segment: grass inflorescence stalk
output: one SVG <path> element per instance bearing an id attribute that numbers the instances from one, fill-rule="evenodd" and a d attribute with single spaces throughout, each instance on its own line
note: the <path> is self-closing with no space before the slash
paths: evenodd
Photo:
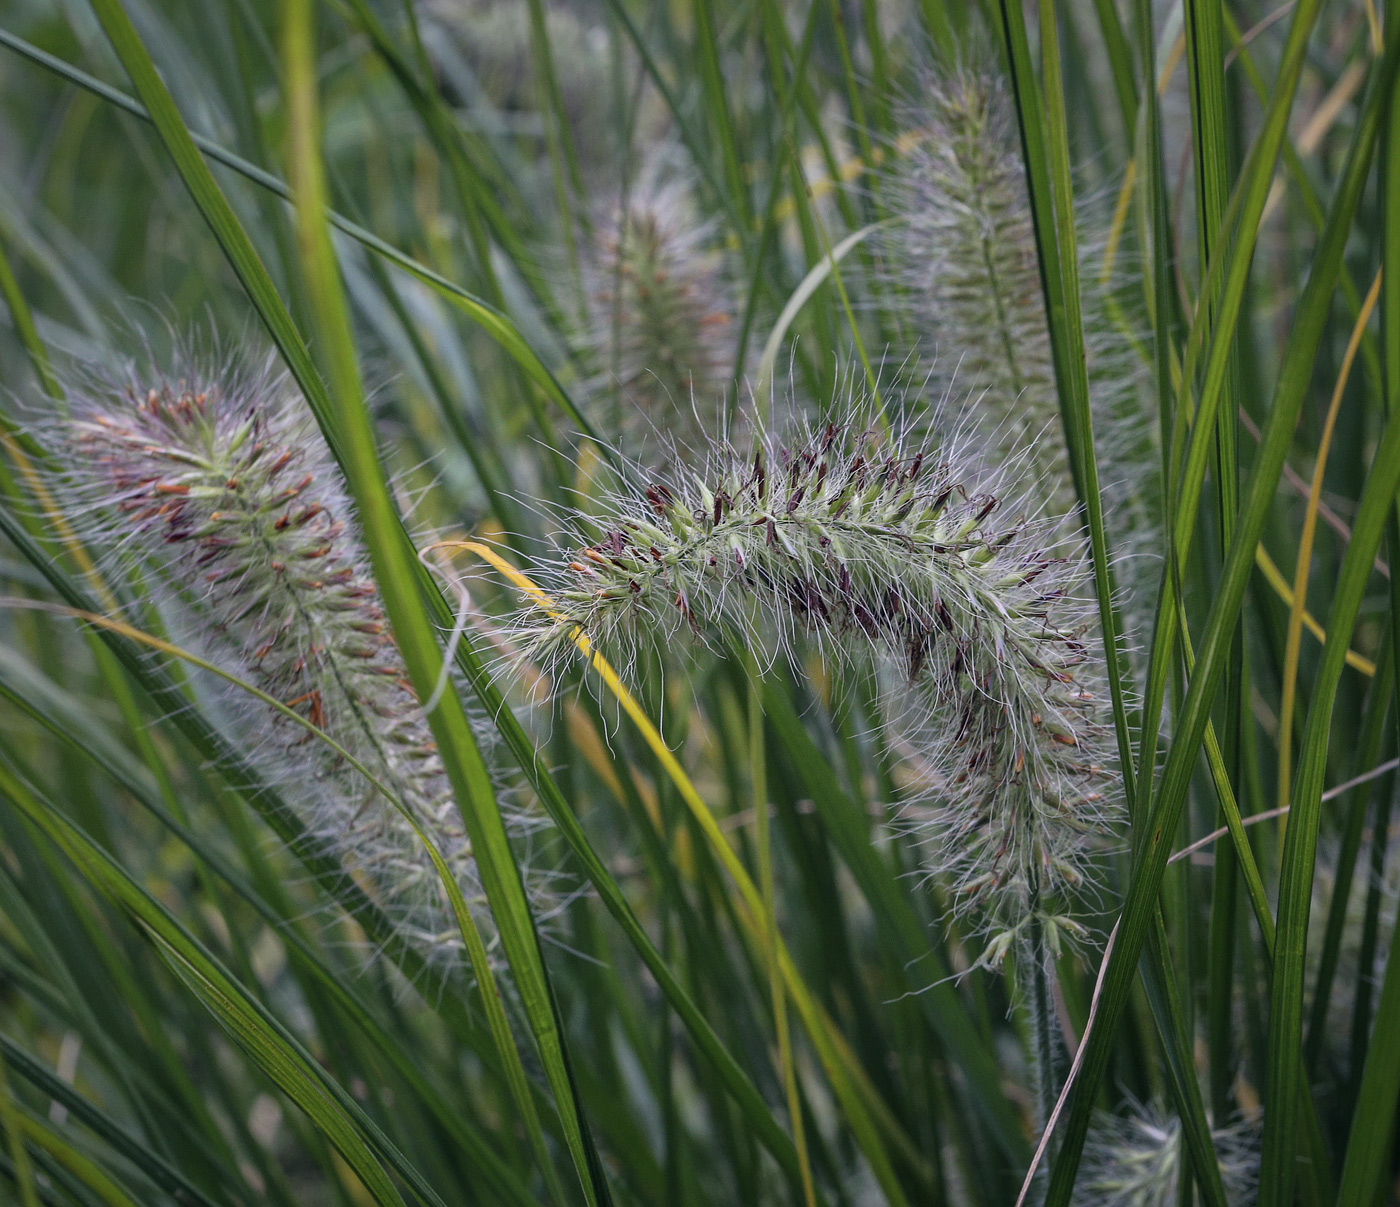
<path id="1" fill-rule="evenodd" d="M 602 648 L 670 639 L 682 630 L 734 636 L 756 649 L 780 650 L 804 635 L 837 657 L 856 657 L 881 668 L 890 685 L 889 724 L 914 750 L 920 800 L 905 820 L 929 870 L 947 879 L 966 911 L 976 906 L 992 939 L 980 960 L 995 966 L 1035 920 L 1050 952 L 1085 932 L 1064 904 L 1086 881 L 1094 849 L 1112 828 L 1114 771 L 1092 649 L 1086 640 L 1082 566 L 1061 556 L 1055 530 L 997 495 L 1001 480 L 967 478 L 962 456 L 835 423 L 799 431 L 789 443 L 768 436 L 749 453 L 719 444 L 696 473 L 655 479 L 601 521 L 602 533 L 557 571 L 549 592 L 558 608 L 547 625 L 531 625 L 535 643 L 546 648 L 581 632 Z"/>
<path id="2" fill-rule="evenodd" d="M 988 456 L 1027 458 L 1042 499 L 1057 514 L 1070 514 L 1078 505 L 1074 466 L 1060 403 L 1053 346 L 1041 279 L 1034 220 L 1016 130 L 1016 113 L 1004 82 L 992 71 L 966 64 L 923 75 L 917 101 L 907 106 L 908 148 L 886 167 L 886 192 L 896 219 L 882 235 L 882 250 L 934 386 L 947 397 L 961 397 Z M 1161 529 L 1158 441 L 1139 386 L 1138 340 L 1120 295 L 1123 275 L 1119 242 L 1100 234 L 1090 204 L 1080 220 L 1072 274 L 1083 333 L 1087 389 L 1102 480 L 1105 519 L 1137 628 L 1147 624 L 1147 598 L 1156 585 Z"/>
<path id="3" fill-rule="evenodd" d="M 390 786 L 442 852 L 485 933 L 493 933 L 469 841 L 456 810 L 437 750 L 389 632 L 339 476 L 297 392 L 269 367 L 202 366 L 192 356 L 171 373 L 132 363 L 121 373 L 91 373 L 72 382 L 73 415 L 53 430 L 62 470 L 53 479 L 55 490 L 113 557 L 133 554 L 167 624 L 214 663 L 245 678 L 326 732 Z M 430 859 L 407 820 L 385 805 L 345 761 L 278 717 L 224 692 L 214 697 L 270 782 L 282 784 L 317 840 L 365 884 L 397 925 L 399 938 L 443 965 L 461 959 L 461 937 Z"/>
<path id="4" fill-rule="evenodd" d="M 724 256 L 712 246 L 713 229 L 698 218 L 690 192 L 682 181 L 661 181 L 651 172 L 606 208 L 595 222 L 584 265 L 588 324 L 586 338 L 602 376 L 605 394 L 614 394 L 623 404 L 614 424 L 625 451 L 651 465 L 701 449 L 707 434 L 722 429 L 726 416 L 726 390 L 733 372 L 737 326 L 733 295 L 725 274 Z"/>

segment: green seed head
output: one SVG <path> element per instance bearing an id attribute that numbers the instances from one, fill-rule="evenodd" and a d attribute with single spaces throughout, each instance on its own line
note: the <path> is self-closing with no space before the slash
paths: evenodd
<path id="1" fill-rule="evenodd" d="M 148 594 L 179 638 L 220 667 L 255 684 L 334 738 L 406 805 L 441 850 L 488 936 L 492 928 L 475 865 L 437 750 L 388 627 L 339 474 L 297 390 L 269 368 L 203 367 L 190 362 L 167 374 L 144 365 L 77 383 L 72 416 L 55 433 L 65 467 L 57 485 L 97 530 L 94 535 L 130 568 L 133 557 Z M 448 902 L 429 857 L 407 821 L 330 747 L 290 721 L 220 682 L 211 701 L 326 851 L 338 858 L 397 924 L 403 940 L 443 964 L 458 959 L 461 944 Z"/>
<path id="2" fill-rule="evenodd" d="M 761 650 L 792 650 L 800 636 L 838 658 L 854 658 L 882 674 L 891 727 L 918 770 L 919 802 L 904 825 L 923 853 L 926 868 L 948 882 L 964 911 L 977 913 L 992 938 L 987 963 L 1035 918 L 1046 942 L 1059 943 L 1085 933 L 1069 915 L 1071 898 L 1092 878 L 1092 855 L 1115 820 L 1113 769 L 1083 566 L 1063 557 L 1060 533 L 1020 511 L 1016 494 L 1004 489 L 1023 469 L 1014 463 L 1006 477 L 972 473 L 964 451 L 907 443 L 853 423 L 798 431 L 790 439 L 764 438 L 745 451 L 717 444 L 701 468 L 654 477 L 637 495 L 617 501 L 598 532 L 553 578 L 561 616 L 533 634 L 539 645 L 558 646 L 577 630 L 626 661 L 641 641 L 667 645 L 681 632 Z"/>
<path id="3" fill-rule="evenodd" d="M 608 208 L 596 223 L 587 268 L 588 336 L 603 383 L 602 396 L 612 395 L 623 402 L 621 440 L 624 450 L 651 467 L 702 448 L 724 430 L 728 389 L 734 366 L 737 320 L 720 253 L 709 245 L 712 232 L 695 217 L 686 189 L 675 183 L 664 185 L 640 184 L 627 199 Z"/>

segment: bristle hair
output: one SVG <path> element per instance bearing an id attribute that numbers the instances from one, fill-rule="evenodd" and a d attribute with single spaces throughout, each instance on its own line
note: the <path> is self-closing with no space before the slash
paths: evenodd
<path id="1" fill-rule="evenodd" d="M 324 731 L 359 761 L 408 808 L 444 856 L 488 940 L 494 932 L 472 853 L 438 753 L 388 627 L 340 474 L 297 389 L 274 366 L 184 354 L 170 371 L 146 362 L 93 369 L 71 381 L 72 414 L 43 432 L 59 455 L 55 488 L 118 573 L 135 573 L 177 637 L 221 668 L 252 683 Z M 315 840 L 365 888 L 396 925 L 399 938 L 442 966 L 460 960 L 462 943 L 439 876 L 408 821 L 325 742 L 220 680 L 210 690 L 210 705 L 232 717 L 256 767 L 279 788 Z"/>
<path id="2" fill-rule="evenodd" d="M 1032 217 L 1012 102 L 998 73 L 965 64 L 949 71 L 923 73 L 916 101 L 906 106 L 907 147 L 890 159 L 885 186 L 896 220 L 883 230 L 883 254 L 910 326 L 931 360 L 930 379 L 946 396 L 964 398 L 989 456 L 1026 456 L 1049 509 L 1067 516 L 1078 503 L 1059 400 Z M 1096 457 L 1108 532 L 1125 583 L 1124 599 L 1138 644 L 1150 624 L 1161 541 L 1160 440 L 1139 385 L 1144 368 L 1134 348 L 1130 304 L 1124 304 L 1122 243 L 1115 245 L 1114 271 L 1104 275 L 1106 241 L 1096 204 L 1080 202 L 1078 227 L 1080 297 Z"/>
<path id="3" fill-rule="evenodd" d="M 1069 917 L 1065 899 L 1085 886 L 1094 849 L 1115 823 L 1114 779 L 1083 560 L 1065 557 L 1062 533 L 1018 507 L 1019 463 L 1004 477 L 978 471 L 955 441 L 946 448 L 901 440 L 857 419 L 762 436 L 750 447 L 715 445 L 702 469 L 655 476 L 631 496 L 617 500 L 590 540 L 551 576 L 559 616 L 531 633 L 537 648 L 560 647 L 578 630 L 625 662 L 640 641 L 668 644 L 682 631 L 760 651 L 792 649 L 799 636 L 838 658 L 858 658 L 881 669 L 889 688 L 889 726 L 912 746 L 921 803 L 905 820 L 929 870 L 948 882 L 963 912 L 976 911 L 991 939 L 983 961 L 995 964 L 1034 920 L 1051 946 L 1085 931 Z"/>
<path id="4" fill-rule="evenodd" d="M 659 181 L 656 170 L 648 170 L 626 194 L 604 207 L 595 221 L 586 267 L 588 322 L 587 341 L 600 374 L 600 398 L 619 397 L 622 403 L 620 439 L 625 452 L 649 465 L 658 466 L 676 455 L 702 449 L 724 429 L 738 325 L 722 253 L 713 244 L 713 229 L 698 218 L 688 188 L 681 180 Z"/>

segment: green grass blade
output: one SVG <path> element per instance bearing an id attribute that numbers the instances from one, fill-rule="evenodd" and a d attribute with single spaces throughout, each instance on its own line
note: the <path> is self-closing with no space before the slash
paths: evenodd
<path id="1" fill-rule="evenodd" d="M 5 1123 L 14 1125 L 15 1133 L 25 1139 L 58 1167 L 64 1170 L 80 1185 L 90 1192 L 94 1200 L 109 1207 L 137 1207 L 137 1203 L 120 1184 L 92 1160 L 69 1143 L 52 1128 L 39 1120 L 30 1112 L 21 1110 L 14 1113 Z"/>
<path id="2" fill-rule="evenodd" d="M 0 1043 L 8 1067 L 33 1085 L 49 1099 L 62 1105 L 71 1117 L 79 1121 L 116 1153 L 129 1161 L 155 1184 L 183 1202 L 202 1207 L 216 1207 L 215 1202 L 161 1155 L 145 1144 L 131 1136 L 110 1116 L 90 1102 L 66 1082 L 52 1074 L 39 1060 L 8 1037 L 0 1035 Z"/>
<path id="3" fill-rule="evenodd" d="M 0 693 L 55 734 L 93 760 L 113 780 L 137 800 L 271 926 L 318 987 L 352 1019 L 429 1108 L 434 1117 L 470 1157 L 481 1175 L 504 1200 L 521 1205 L 533 1202 L 524 1186 L 482 1137 L 467 1124 L 377 1018 L 333 970 L 326 966 L 290 919 L 267 902 L 244 877 L 187 826 L 166 811 L 144 768 L 107 732 L 99 720 L 25 662 L 17 652 L 0 650 Z"/>
<path id="4" fill-rule="evenodd" d="M 1275 1207 L 1292 1202 L 1298 1093 L 1305 1088 L 1300 1056 L 1305 950 L 1327 749 L 1335 698 L 1351 636 L 1400 480 L 1400 414 L 1391 418 L 1378 448 L 1336 586 L 1323 661 L 1316 676 L 1299 761 L 1279 879 L 1278 929 L 1270 999 L 1269 1032 L 1269 1069 L 1270 1109 L 1265 1122 L 1260 1201 L 1263 1207 Z"/>
<path id="5" fill-rule="evenodd" d="M 1125 795 L 1131 816 L 1136 793 L 1130 733 L 1124 697 L 1125 653 L 1117 639 L 1120 628 L 1116 617 L 1089 403 L 1078 277 L 1078 259 L 1070 162 L 1053 4 L 1041 3 L 1042 53 L 1047 73 L 1044 99 L 1031 65 L 1023 12 L 1012 10 L 1010 0 L 999 0 L 999 33 L 1010 71 L 1018 118 L 1038 262 L 1053 357 L 1056 388 L 1076 489 L 1089 535 L 1103 646 Z"/>
<path id="6" fill-rule="evenodd" d="M 564 412 L 568 419 L 606 451 L 607 447 L 562 384 L 505 313 L 339 213 L 328 211 L 327 218 L 337 229 L 424 284 L 481 327 L 507 352 L 531 381 Z M 35 63 L 139 119 L 157 124 L 148 109 L 135 99 L 7 31 L 0 28 L 0 42 Z M 185 132 L 202 153 L 287 201 L 292 199 L 290 187 L 281 179 L 197 132 Z"/>
<path id="7" fill-rule="evenodd" d="M 1394 777 L 1384 776 L 1378 781 L 1359 785 L 1349 793 L 1350 805 L 1336 860 L 1336 871 L 1313 991 L 1313 1000 L 1304 1052 L 1306 1068 L 1310 1076 L 1315 1074 L 1325 1039 L 1333 985 L 1341 953 L 1348 904 L 1351 894 L 1356 862 L 1364 834 L 1368 803 L 1375 794 L 1393 791 Z M 1388 728 L 1393 738 L 1394 723 L 1387 727 L 1394 688 L 1393 646 L 1388 646 L 1379 663 L 1379 668 L 1369 695 L 1357 745 L 1353 774 L 1362 775 L 1378 764 Z"/>
<path id="8" fill-rule="evenodd" d="M 1094 0 L 1095 12 L 1108 57 L 1121 112 L 1126 139 L 1131 145 L 1138 122 L 1138 100 L 1131 51 L 1117 8 L 1111 0 Z"/>
<path id="9" fill-rule="evenodd" d="M 1224 83 L 1222 8 L 1218 0 L 1190 0 L 1183 6 L 1193 125 L 1192 145 L 1197 199 L 1198 255 L 1203 274 L 1224 249 L 1222 234 L 1229 196 L 1229 172 Z M 1227 1112 L 1231 1061 L 1231 1014 L 1227 1004 L 1232 1000 L 1237 869 L 1232 850 L 1219 850 L 1212 876 L 1209 965 L 1211 1007 L 1207 1020 L 1212 1098 L 1216 1113 L 1222 1117 Z M 1216 421 L 1215 485 L 1221 548 L 1228 547 L 1239 503 L 1237 433 L 1238 366 L 1233 357 L 1226 374 Z M 1242 630 L 1224 680 L 1223 776 L 1232 785 L 1238 782 L 1244 645 Z M 1203 314 L 1213 319 L 1218 298 L 1219 278 L 1215 278 L 1218 296 L 1209 298 Z"/>
<path id="10" fill-rule="evenodd" d="M 24 1141 L 24 1136 L 20 1124 L 21 1117 L 19 1104 L 12 1091 L 4 1058 L 0 1056 L 0 1124 L 4 1129 L 14 1181 L 17 1187 L 21 1207 L 37 1207 L 38 1198 L 32 1165 Z"/>
<path id="11" fill-rule="evenodd" d="M 917 995 L 926 1018 L 970 1082 L 1004 1156 L 1018 1166 L 1028 1163 L 1030 1153 L 1018 1120 L 999 1087 L 997 1063 L 969 1021 L 936 951 L 930 947 L 924 926 L 871 845 L 869 832 L 851 802 L 844 800 L 828 764 L 803 727 L 790 699 L 776 683 L 765 683 L 764 704 L 768 718 L 782 740 L 835 844 L 909 975 L 908 989 Z"/>
<path id="12" fill-rule="evenodd" d="M 772 386 L 775 367 L 784 337 L 802 308 L 829 275 L 837 270 L 837 266 L 854 248 L 885 224 L 874 223 L 848 235 L 833 247 L 806 275 L 783 307 L 764 345 L 756 375 L 754 393 L 761 407 L 766 407 Z"/>
<path id="13" fill-rule="evenodd" d="M 1400 1096 L 1400 930 L 1393 932 L 1345 1149 L 1337 1201 L 1340 1207 L 1368 1207 L 1375 1202 L 1392 1155 L 1397 1100 Z M 1393 427 L 1400 410 L 1400 201 L 1395 190 L 1400 182 L 1400 77 L 1398 73 L 1390 82 L 1382 131 L 1380 184 L 1382 232 L 1381 357 L 1385 409 Z M 1400 40 L 1397 36 L 1400 7 L 1392 0 L 1385 5 L 1387 57 Z M 1400 620 L 1395 583 L 1391 584 L 1392 635 Z M 1400 548 L 1392 521 L 1390 546 L 1392 562 Z M 1395 706 L 1391 722 L 1400 727 L 1400 706 Z M 1398 655 L 1391 638 L 1392 659 Z M 1378 701 L 1377 711 L 1384 713 L 1384 704 Z"/>
<path id="14" fill-rule="evenodd" d="M 176 972 L 245 1051 L 308 1116 L 345 1159 L 381 1207 L 404 1207 L 404 1202 L 364 1137 L 372 1136 L 381 1152 L 397 1151 L 343 1090 L 334 1084 L 299 1044 L 246 990 L 239 986 L 183 927 L 89 839 L 5 767 L 0 767 L 0 794 L 52 840 L 95 887 L 131 917 Z M 414 1188 L 431 1202 L 441 1202 L 425 1184 Z M 412 1169 L 400 1161 L 399 1172 L 412 1175 Z"/>
<path id="15" fill-rule="evenodd" d="M 311 0 L 301 0 L 285 9 L 284 46 L 291 111 L 292 156 L 302 267 L 328 364 L 334 429 L 343 438 L 344 466 L 395 639 L 419 700 L 439 699 L 428 718 L 472 846 L 501 939 L 553 1093 L 576 1170 L 590 1206 L 610 1201 L 606 1182 L 582 1121 L 580 1095 L 569 1072 L 547 973 L 520 874 L 510 847 L 489 775 L 462 704 L 452 685 L 437 693 L 444 664 L 434 629 L 423 611 L 411 554 L 390 495 L 366 406 L 340 273 L 326 226 Z M 537 1158 L 556 1201 L 563 1201 L 504 1012 L 488 963 L 484 959 L 473 970 Z"/>
<path id="16" fill-rule="evenodd" d="M 1148 825 L 1138 846 L 1119 933 L 1106 973 L 1094 1032 L 1089 1037 L 1048 1192 L 1048 1207 L 1064 1207 L 1068 1203 L 1099 1085 L 1106 1070 L 1114 1029 L 1128 998 L 1136 964 L 1156 903 L 1172 837 L 1176 832 L 1221 675 L 1261 532 L 1273 498 L 1308 384 L 1308 371 L 1325 328 L 1345 246 L 1369 170 L 1379 123 L 1381 88 L 1388 87 L 1397 55 L 1388 50 L 1354 137 L 1343 180 L 1339 187 L 1298 308 L 1240 520 L 1219 581 L 1191 679 Z"/>

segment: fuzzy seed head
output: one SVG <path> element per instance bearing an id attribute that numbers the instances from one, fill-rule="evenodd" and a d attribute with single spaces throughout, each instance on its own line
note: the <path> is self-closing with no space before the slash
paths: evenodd
<path id="1" fill-rule="evenodd" d="M 1136 1106 L 1124 1116 L 1099 1115 L 1090 1133 L 1073 1201 L 1076 1207 L 1172 1207 L 1180 1201 L 1179 1186 L 1183 1153 L 1180 1120 L 1158 1106 Z M 1233 1207 L 1245 1207 L 1256 1200 L 1259 1153 L 1257 1128 L 1242 1120 L 1228 1126 L 1212 1128 L 1212 1140 L 1217 1154 L 1228 1203 Z"/>
<path id="2" fill-rule="evenodd" d="M 1028 455 L 1048 506 L 1056 515 L 1069 513 L 1077 500 L 1059 404 L 1033 225 L 1013 107 L 1002 82 L 992 73 L 966 67 L 925 81 L 908 117 L 917 134 L 908 153 L 894 158 L 888 188 L 899 221 L 888 228 L 884 249 L 908 304 L 911 326 L 934 355 L 933 381 L 950 396 L 965 395 L 989 456 Z M 1160 446 L 1157 427 L 1140 387 L 1143 347 L 1134 335 L 1134 299 L 1143 291 L 1125 288 L 1124 256 L 1116 249 L 1109 260 L 1094 203 L 1079 205 L 1080 299 L 1096 460 L 1110 542 L 1117 552 L 1132 628 L 1139 637 L 1151 623 L 1161 543 Z"/>
<path id="3" fill-rule="evenodd" d="M 934 371 L 941 386 L 972 391 L 980 427 L 1004 455 L 1032 448 L 1036 471 L 1059 511 L 1067 511 L 1075 501 L 1060 416 L 1033 229 L 1015 133 L 1014 116 L 1000 83 L 993 76 L 965 70 L 927 83 L 923 107 L 913 115 L 920 135 L 909 153 L 897 160 L 891 180 L 892 206 L 903 221 L 891 227 L 887 240 L 890 259 L 911 299 L 916 330 L 938 348 Z"/>
<path id="4" fill-rule="evenodd" d="M 963 909 L 977 907 L 993 939 L 985 962 L 996 964 L 1033 915 L 1044 922 L 1048 943 L 1085 933 L 1067 914 L 1066 898 L 1089 879 L 1088 855 L 1112 823 L 1114 780 L 1080 566 L 1052 552 L 1053 530 L 1017 511 L 998 478 L 970 476 L 963 452 L 904 442 L 860 426 L 831 424 L 757 442 L 751 451 L 716 445 L 702 470 L 654 478 L 636 497 L 618 501 L 596 539 L 572 555 L 553 585 L 562 615 L 535 635 L 538 643 L 559 645 L 577 630 L 626 659 L 639 640 L 668 642 L 682 630 L 737 639 L 754 649 L 789 647 L 800 634 L 831 654 L 883 668 L 891 727 L 903 736 L 919 772 L 922 803 L 906 820 L 930 871 L 948 877 Z"/>
<path id="5" fill-rule="evenodd" d="M 605 383 L 629 406 L 622 433 L 625 450 L 649 465 L 658 465 L 672 456 L 700 449 L 724 427 L 727 387 L 733 368 L 737 327 L 733 297 L 724 274 L 721 254 L 709 246 L 711 231 L 695 217 L 691 200 L 682 184 L 641 183 L 624 202 L 613 203 L 596 222 L 587 268 L 588 338 Z"/>
<path id="6" fill-rule="evenodd" d="M 332 736 L 407 806 L 445 857 L 486 936 L 493 934 L 471 849 L 431 735 L 390 632 L 337 470 L 298 393 L 268 366 L 259 371 L 187 364 L 168 376 L 142 366 L 75 384 L 73 415 L 53 432 L 64 470 L 56 485 L 114 555 L 135 554 L 154 600 L 181 640 L 215 664 L 249 681 Z M 258 769 L 279 786 L 308 829 L 390 916 L 404 941 L 442 965 L 459 959 L 461 943 L 448 901 L 428 855 L 405 818 L 331 748 L 288 720 L 220 682 L 213 704 L 231 716 Z"/>

